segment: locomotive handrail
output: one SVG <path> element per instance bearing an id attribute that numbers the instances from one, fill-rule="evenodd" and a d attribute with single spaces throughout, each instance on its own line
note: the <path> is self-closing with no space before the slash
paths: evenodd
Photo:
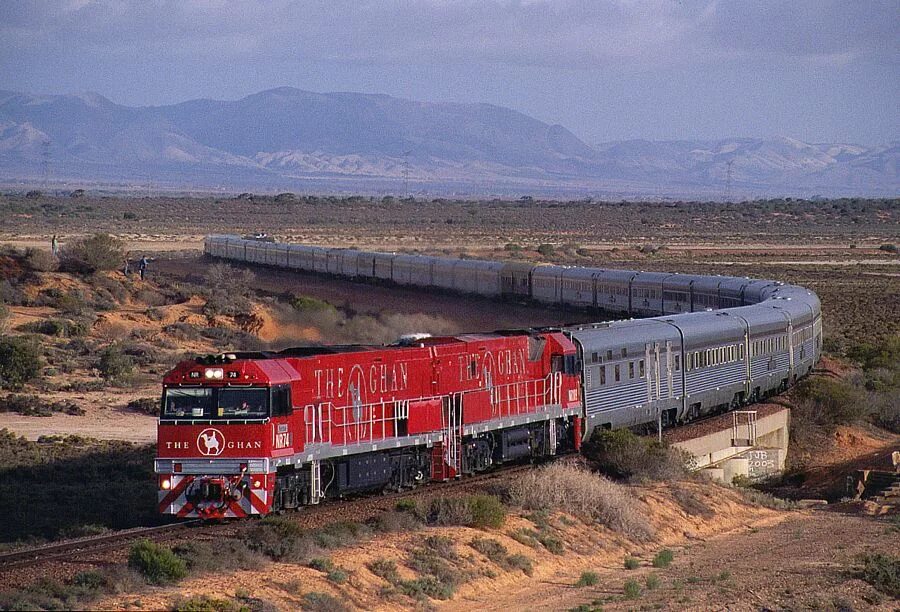
<path id="1" fill-rule="evenodd" d="M 378 442 L 397 435 L 398 410 L 408 410 L 409 403 L 441 401 L 444 395 L 430 395 L 413 398 L 389 400 L 357 404 L 337 405 L 330 401 L 306 405 L 319 415 L 311 426 L 307 423 L 306 443 L 335 443 L 334 437 L 340 438 L 340 444 L 345 446 L 362 442 Z M 491 416 L 501 418 L 533 413 L 561 404 L 562 374 L 557 372 L 542 377 L 496 385 L 460 392 L 462 396 L 474 393 L 488 391 L 492 409 Z M 394 405 L 390 415 L 386 414 L 388 405 Z M 388 431 L 388 423 L 393 424 L 392 431 Z"/>

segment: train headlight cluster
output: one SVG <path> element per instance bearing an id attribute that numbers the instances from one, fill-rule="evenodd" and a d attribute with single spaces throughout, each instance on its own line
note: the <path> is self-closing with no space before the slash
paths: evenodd
<path id="1" fill-rule="evenodd" d="M 161 489 L 165 490 L 169 490 L 171 487 L 171 483 L 170 479 L 167 478 L 163 478 L 160 484 Z"/>
<path id="2" fill-rule="evenodd" d="M 219 380 L 223 379 L 224 375 L 223 369 L 219 368 L 209 368 L 205 370 L 205 378 L 213 380 Z"/>

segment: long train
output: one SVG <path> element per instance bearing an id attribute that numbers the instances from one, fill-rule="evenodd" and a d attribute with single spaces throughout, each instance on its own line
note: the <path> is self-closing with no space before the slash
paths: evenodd
<path id="1" fill-rule="evenodd" d="M 496 298 L 524 299 L 644 318 L 549 329 L 438 337 L 404 337 L 397 345 L 305 347 L 276 352 L 234 353 L 183 362 L 165 377 L 158 437 L 159 511 L 183 517 L 223 518 L 265 514 L 373 489 L 399 489 L 485 470 L 495 465 L 575 451 L 591 430 L 686 422 L 712 412 L 734 408 L 778 392 L 810 372 L 822 349 L 821 304 L 813 291 L 777 281 L 429 257 L 277 243 L 229 236 L 209 236 L 205 241 L 206 255 L 228 260 Z"/>

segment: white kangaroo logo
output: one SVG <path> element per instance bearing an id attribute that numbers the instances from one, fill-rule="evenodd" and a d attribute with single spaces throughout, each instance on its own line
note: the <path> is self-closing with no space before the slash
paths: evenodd
<path id="1" fill-rule="evenodd" d="M 224 444 L 220 444 L 220 437 L 224 443 L 224 436 L 221 432 L 215 429 L 206 429 L 199 434 L 197 441 L 198 448 L 202 454 L 209 456 L 214 456 L 218 455 L 222 452 Z M 205 448 L 205 449 L 201 447 L 200 442 L 202 438 Z"/>

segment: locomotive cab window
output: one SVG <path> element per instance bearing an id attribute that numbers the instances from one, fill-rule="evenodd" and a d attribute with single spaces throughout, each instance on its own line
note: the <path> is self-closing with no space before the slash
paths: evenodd
<path id="1" fill-rule="evenodd" d="M 284 416 L 292 413 L 291 390 L 289 385 L 280 385 L 271 389 L 272 409 L 272 416 Z"/>
<path id="2" fill-rule="evenodd" d="M 269 389 L 262 387 L 228 387 L 220 388 L 216 387 L 192 388 L 171 387 L 164 389 L 162 419 L 196 420 L 235 419 L 245 420 L 266 418 L 269 414 Z"/>

